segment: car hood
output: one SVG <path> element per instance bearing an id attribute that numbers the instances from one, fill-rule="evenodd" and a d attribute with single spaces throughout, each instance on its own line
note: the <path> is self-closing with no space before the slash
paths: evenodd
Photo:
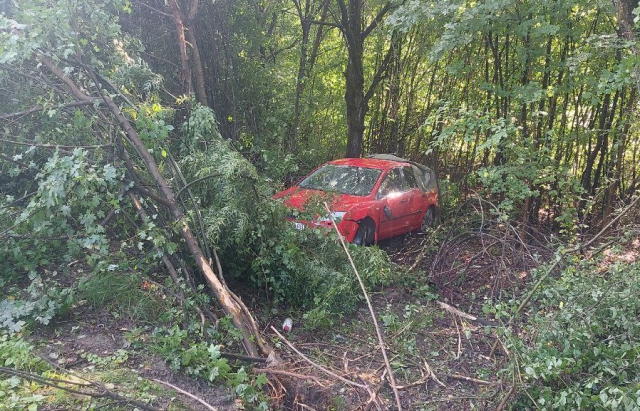
<path id="1" fill-rule="evenodd" d="M 333 193 L 317 190 L 302 188 L 298 186 L 294 186 L 286 190 L 275 195 L 274 198 L 279 199 L 284 199 L 284 204 L 288 207 L 296 209 L 304 212 L 308 204 L 320 204 L 327 201 L 332 211 L 348 211 L 356 204 L 360 205 L 367 201 L 368 197 L 349 195 L 347 194 Z"/>

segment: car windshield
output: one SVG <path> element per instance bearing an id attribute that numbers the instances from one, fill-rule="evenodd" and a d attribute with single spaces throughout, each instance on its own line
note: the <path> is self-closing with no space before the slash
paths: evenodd
<path id="1" fill-rule="evenodd" d="M 313 189 L 325 191 L 336 191 L 345 194 L 360 196 L 365 196 L 370 194 L 381 173 L 381 170 L 369 168 L 350 166 L 342 166 L 327 164 L 317 170 L 302 181 L 299 186 L 303 188 Z"/>

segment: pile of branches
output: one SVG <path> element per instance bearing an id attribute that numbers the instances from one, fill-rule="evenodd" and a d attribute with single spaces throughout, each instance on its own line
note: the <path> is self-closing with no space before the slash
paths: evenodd
<path id="1" fill-rule="evenodd" d="M 441 290 L 447 291 L 453 296 L 466 290 L 482 290 L 494 300 L 499 297 L 501 290 L 510 289 L 528 279 L 530 270 L 538 266 L 552 254 L 553 239 L 532 226 L 516 226 L 502 217 L 496 205 L 485 199 L 476 196 L 469 199 L 458 208 L 448 224 L 439 248 L 431 260 L 429 279 Z"/>

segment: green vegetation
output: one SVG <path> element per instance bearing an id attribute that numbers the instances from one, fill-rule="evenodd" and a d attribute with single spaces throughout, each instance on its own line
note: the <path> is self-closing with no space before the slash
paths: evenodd
<path id="1" fill-rule="evenodd" d="M 288 213 L 271 195 L 330 158 L 388 152 L 431 165 L 441 177 L 440 220 L 431 232 L 405 240 L 408 249 L 388 255 L 393 246 L 347 247 L 367 289 L 375 294 L 380 323 L 394 351 L 391 363 L 407 380 L 432 378 L 428 361 L 442 359 L 447 348 L 428 348 L 439 341 L 423 331 L 451 321 L 434 302 L 449 299 L 490 320 L 480 330 L 452 314 L 456 340 L 452 358 L 461 359 L 465 342 L 476 349 L 503 350 L 503 361 L 471 367 L 485 378 L 500 378 L 502 390 L 480 398 L 488 409 L 635 409 L 640 408 L 637 239 L 640 139 L 638 131 L 639 59 L 636 24 L 640 9 L 636 0 L 551 2 L 527 0 L 443 1 L 282 0 L 158 1 L 32 0 L 0 1 L 0 367 L 0 409 L 39 409 L 48 404 L 86 409 L 125 406 L 117 395 L 98 405 L 63 392 L 75 379 L 55 367 L 83 361 L 89 390 L 122 381 L 119 392 L 149 408 L 167 400 L 166 409 L 178 409 L 149 378 L 131 372 L 154 355 L 164 359 L 172 371 L 227 388 L 245 409 L 269 409 L 269 389 L 278 400 L 287 396 L 253 365 L 224 356 L 235 351 L 266 359 L 285 347 L 266 326 L 280 324 L 282 313 L 296 318 L 292 339 L 319 335 L 341 345 L 349 335 L 374 332 L 359 316 L 364 297 L 335 233 L 294 230 L 286 220 Z M 39 341 L 101 326 L 111 326 L 126 337 L 122 346 L 80 349 L 77 358 L 48 357 Z M 323 404 L 340 410 L 352 407 L 348 393 L 341 392 Z M 308 213 L 324 213 L 323 204 L 315 204 Z M 63 388 L 50 385 L 60 372 Z M 389 288 L 401 296 L 385 300 Z"/>
<path id="2" fill-rule="evenodd" d="M 516 354 L 524 393 L 513 407 L 568 410 L 575 409 L 606 410 L 611 409 L 636 409 L 640 404 L 640 362 L 637 356 L 640 352 L 637 313 L 640 307 L 637 253 L 637 240 L 627 248 L 615 247 L 607 249 L 603 255 L 594 258 L 570 261 L 558 277 L 548 280 L 536 297 L 525 328 L 520 334 L 529 336 L 522 339 L 508 333 L 505 337 L 510 349 Z"/>

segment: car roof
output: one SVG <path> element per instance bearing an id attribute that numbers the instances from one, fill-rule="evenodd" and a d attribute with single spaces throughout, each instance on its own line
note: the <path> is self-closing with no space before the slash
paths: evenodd
<path id="1" fill-rule="evenodd" d="M 385 170 L 395 167 L 399 165 L 405 165 L 409 166 L 411 164 L 404 162 L 390 160 L 374 158 L 342 158 L 344 159 L 339 159 L 328 162 L 329 164 L 347 166 L 361 167 L 378 169 Z"/>

